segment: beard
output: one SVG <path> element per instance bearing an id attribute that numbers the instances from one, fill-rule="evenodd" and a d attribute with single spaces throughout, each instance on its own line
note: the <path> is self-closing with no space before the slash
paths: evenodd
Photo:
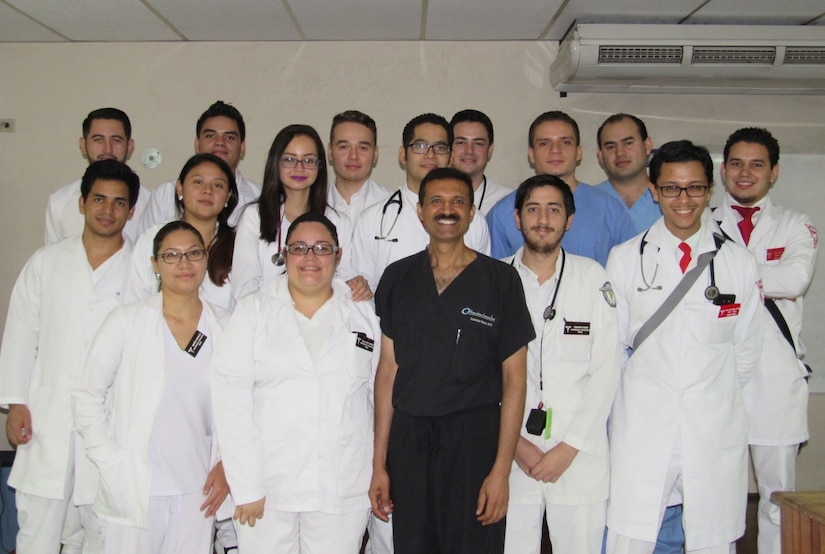
<path id="1" fill-rule="evenodd" d="M 551 254 L 559 248 L 561 242 L 544 242 L 533 239 L 525 235 L 524 239 L 525 247 L 529 250 L 539 254 Z"/>

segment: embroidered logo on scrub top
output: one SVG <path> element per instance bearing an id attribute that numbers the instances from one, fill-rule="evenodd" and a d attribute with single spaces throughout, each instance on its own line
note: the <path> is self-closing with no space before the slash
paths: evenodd
<path id="1" fill-rule="evenodd" d="M 365 333 L 361 332 L 353 332 L 356 336 L 356 347 L 363 349 L 369 352 L 374 352 L 374 340 L 368 337 Z"/>
<path id="2" fill-rule="evenodd" d="M 469 316 L 470 321 L 484 325 L 490 327 L 492 327 L 496 320 L 495 316 L 492 316 L 472 310 L 470 307 L 466 307 L 461 310 L 461 314 L 464 315 Z"/>
<path id="3" fill-rule="evenodd" d="M 614 308 L 616 307 L 616 302 L 615 295 L 610 282 L 606 281 L 599 290 L 602 292 L 604 298 L 608 305 Z"/>

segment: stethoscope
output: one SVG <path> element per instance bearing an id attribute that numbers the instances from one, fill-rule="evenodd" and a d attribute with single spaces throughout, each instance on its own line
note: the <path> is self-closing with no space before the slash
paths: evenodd
<path id="1" fill-rule="evenodd" d="M 561 249 L 561 266 L 559 272 L 558 278 L 556 281 L 554 291 L 549 305 L 543 310 L 543 321 L 551 321 L 555 318 L 556 314 L 555 304 L 561 281 L 563 277 L 565 267 L 566 257 L 564 249 Z M 510 263 L 511 266 L 514 266 L 515 256 L 514 256 Z"/>
<path id="2" fill-rule="evenodd" d="M 710 285 L 705 288 L 704 294 L 705 298 L 715 305 L 726 305 L 735 303 L 735 295 L 731 294 L 721 294 L 716 284 L 715 277 L 715 266 L 714 261 L 712 258 L 709 264 Z M 644 285 L 643 287 L 637 287 L 637 292 L 644 292 L 650 290 L 662 290 L 662 285 L 653 286 L 658 270 L 658 259 L 654 269 L 654 273 L 650 282 L 648 282 L 645 275 L 643 254 L 647 243 L 646 238 L 649 231 L 646 231 L 642 237 L 639 249 L 641 277 Z M 713 236 L 717 251 L 718 251 L 727 238 L 714 232 Z"/>
<path id="3" fill-rule="evenodd" d="M 276 238 L 278 245 L 278 251 L 271 257 L 271 261 L 276 267 L 280 267 L 284 266 L 285 262 L 285 257 L 284 250 L 281 244 L 281 236 L 282 232 L 283 220 L 284 215 L 282 213 L 279 225 L 278 230 L 276 234 Z"/>
<path id="4" fill-rule="evenodd" d="M 389 242 L 398 242 L 398 238 L 388 238 L 392 233 L 398 221 L 402 207 L 402 197 L 401 190 L 399 189 L 392 193 L 392 194 L 382 207 L 382 213 L 379 228 L 379 234 L 374 237 L 375 240 L 383 240 Z M 384 227 L 385 219 L 388 208 L 394 204 L 397 204 L 397 209 L 392 223 L 387 233 L 384 233 Z"/>

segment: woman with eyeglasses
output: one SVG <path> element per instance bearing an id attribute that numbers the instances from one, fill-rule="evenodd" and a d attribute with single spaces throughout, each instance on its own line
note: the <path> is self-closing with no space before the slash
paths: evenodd
<path id="1" fill-rule="evenodd" d="M 234 516 L 240 552 L 266 553 L 358 553 L 369 514 L 368 488 L 370 483 L 373 436 L 372 388 L 379 355 L 381 333 L 372 301 L 353 302 L 347 284 L 333 277 L 341 257 L 336 228 L 327 218 L 314 212 L 297 216 L 284 237 L 286 275 L 276 276 L 265 287 L 240 299 L 215 352 L 213 367 L 213 401 L 217 434 L 226 472 L 237 507 Z"/>
<path id="2" fill-rule="evenodd" d="M 206 248 L 209 254 L 207 264 L 208 278 L 204 279 L 202 293 L 203 299 L 230 311 L 234 306 L 230 277 L 235 239 L 235 230 L 227 222 L 238 202 L 238 191 L 235 179 L 235 174 L 224 160 L 217 156 L 207 153 L 192 156 L 184 165 L 177 180 L 175 202 L 178 219 L 192 225 L 207 241 Z M 163 223 L 148 228 L 139 238 L 133 249 L 132 260 L 128 273 L 125 300 L 129 302 L 150 296 L 158 290 L 158 274 L 154 272 L 151 260 L 153 240 Z"/>
<path id="3" fill-rule="evenodd" d="M 283 128 L 274 139 L 267 158 L 261 195 L 258 202 L 249 205 L 244 211 L 238 223 L 233 263 L 233 294 L 236 300 L 247 294 L 260 288 L 284 271 L 285 232 L 296 218 L 305 213 L 325 215 L 337 226 L 342 242 L 342 262 L 338 269 L 339 276 L 348 280 L 354 299 L 371 299 L 372 294 L 365 279 L 354 275 L 348 262 L 351 231 L 348 221 L 327 204 L 327 171 L 322 140 L 312 126 L 295 124 Z"/>
<path id="4" fill-rule="evenodd" d="M 97 467 L 100 479 L 94 503 L 107 554 L 205 553 L 211 550 L 214 517 L 229 493 L 221 463 L 217 461 L 217 443 L 213 440 L 210 371 L 213 349 L 228 319 L 228 312 L 201 299 L 200 288 L 208 268 L 208 252 L 199 231 L 186 221 L 174 221 L 163 226 L 154 238 L 152 264 L 160 279 L 160 293 L 116 309 L 106 318 L 91 347 L 88 361 L 73 391 L 72 404 L 75 426 L 84 440 L 87 455 Z M 229 518 L 232 509 L 227 505 L 221 515 Z"/>

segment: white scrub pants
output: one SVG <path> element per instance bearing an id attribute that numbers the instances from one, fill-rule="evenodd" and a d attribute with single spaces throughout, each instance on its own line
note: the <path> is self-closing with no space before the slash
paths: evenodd
<path id="1" fill-rule="evenodd" d="M 781 550 L 780 515 L 780 508 L 770 502 L 771 494 L 776 491 L 795 491 L 796 461 L 798 450 L 798 445 L 779 446 L 770 446 L 750 445 L 750 451 L 759 495 L 758 514 L 758 535 L 757 546 L 759 554 L 780 554 Z"/>
<path id="2" fill-rule="evenodd" d="M 369 539 L 365 549 L 365 554 L 394 554 L 392 527 L 392 520 L 390 515 L 390 522 L 385 522 L 374 515 L 370 513 L 367 528 L 369 535 Z"/>
<path id="3" fill-rule="evenodd" d="M 108 521 L 101 520 L 106 554 L 209 554 L 212 547 L 212 539 L 214 518 L 205 518 L 199 508 L 204 500 L 203 494 L 199 491 L 194 493 L 178 496 L 154 496 L 149 498 L 149 512 L 148 529 L 118 524 Z"/>
<path id="4" fill-rule="evenodd" d="M 367 508 L 359 511 L 342 514 L 326 514 L 319 512 L 289 512 L 273 510 L 266 510 L 262 519 L 257 521 L 255 527 L 240 524 L 235 520 L 236 531 L 239 539 L 239 551 L 243 553 L 268 554 L 358 554 L 370 513 Z"/>
<path id="5" fill-rule="evenodd" d="M 606 512 L 606 501 L 578 506 L 546 504 L 543 500 L 540 504 L 508 504 L 504 554 L 539 554 L 541 550 L 543 516 L 546 516 L 550 540 L 554 552 L 588 554 L 600 554 L 604 535 Z"/>

